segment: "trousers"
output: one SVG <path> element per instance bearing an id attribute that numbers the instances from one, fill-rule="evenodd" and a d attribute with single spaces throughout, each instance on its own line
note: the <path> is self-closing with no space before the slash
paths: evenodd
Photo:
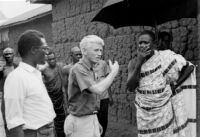
<path id="1" fill-rule="evenodd" d="M 108 112 L 109 102 L 109 98 L 105 98 L 107 99 L 101 99 L 100 104 L 100 108 L 97 114 L 99 122 L 101 125 L 103 129 L 103 134 L 102 132 L 101 137 L 105 137 L 105 135 L 108 123 Z"/>
<path id="2" fill-rule="evenodd" d="M 53 122 L 51 123 L 46 125 L 42 127 L 37 130 L 33 130 L 29 129 L 24 130 L 24 133 L 25 137 L 55 137 L 54 125 Z"/>

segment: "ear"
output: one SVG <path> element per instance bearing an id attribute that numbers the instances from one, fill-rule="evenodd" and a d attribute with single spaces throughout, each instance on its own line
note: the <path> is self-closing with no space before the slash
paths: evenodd
<path id="1" fill-rule="evenodd" d="M 34 47 L 32 47 L 30 51 L 30 53 L 34 55 L 35 53 L 36 55 L 37 49 Z"/>
<path id="2" fill-rule="evenodd" d="M 81 55 L 86 55 L 87 53 L 87 49 L 85 48 L 83 48 L 81 52 L 83 54 Z"/>

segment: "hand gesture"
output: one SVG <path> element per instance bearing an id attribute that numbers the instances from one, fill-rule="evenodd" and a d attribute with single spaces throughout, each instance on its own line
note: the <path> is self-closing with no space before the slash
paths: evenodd
<path id="1" fill-rule="evenodd" d="M 113 64 L 110 59 L 109 61 L 109 65 L 111 72 L 112 73 L 116 76 L 118 73 L 119 69 L 119 65 L 117 61 L 113 62 L 115 63 Z"/>
<path id="2" fill-rule="evenodd" d="M 139 61 L 144 62 L 148 55 L 149 56 L 150 55 L 152 51 L 150 51 L 152 50 L 148 48 L 150 47 L 139 47 L 137 51 L 137 56 Z"/>

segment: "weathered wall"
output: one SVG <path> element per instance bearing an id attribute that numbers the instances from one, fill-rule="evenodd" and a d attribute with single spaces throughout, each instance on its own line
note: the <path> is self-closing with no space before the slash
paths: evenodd
<path id="1" fill-rule="evenodd" d="M 126 91 L 127 69 L 128 62 L 135 53 L 136 43 L 136 35 L 144 29 L 152 29 L 148 27 L 126 27 L 118 29 L 114 29 L 110 26 L 106 24 L 95 22 L 90 22 L 95 15 L 101 8 L 103 4 L 106 0 L 61 0 L 57 3 L 53 4 L 53 22 L 52 26 L 54 47 L 59 58 L 61 60 L 69 61 L 69 51 L 72 46 L 78 45 L 83 36 L 90 34 L 95 34 L 101 36 L 105 41 L 105 49 L 104 53 L 105 59 L 110 59 L 119 61 L 120 67 L 120 72 L 114 83 L 112 87 L 112 91 L 114 92 L 114 105 L 110 107 L 109 114 L 109 123 L 107 133 L 107 137 L 135 137 L 136 135 L 135 115 L 134 98 L 134 94 L 130 93 Z M 199 50 L 197 42 L 197 19 L 189 19 L 187 20 L 174 21 L 158 27 L 158 28 L 167 30 L 172 32 L 174 38 L 173 47 L 176 52 L 180 53 L 190 60 L 196 64 L 199 64 Z M 199 80 L 199 70 L 197 76 Z M 198 95 L 198 102 L 200 99 Z"/>
<path id="2" fill-rule="evenodd" d="M 45 17 L 35 19 L 26 23 L 24 23 L 10 27 L 9 28 L 9 46 L 14 48 L 16 52 L 17 50 L 17 42 L 19 38 L 19 37 L 25 30 L 30 29 L 34 29 L 40 31 L 45 35 L 48 45 L 51 46 L 53 45 L 52 34 L 52 26 L 51 28 L 52 20 L 52 15 L 50 14 L 51 15 L 43 16 Z"/>

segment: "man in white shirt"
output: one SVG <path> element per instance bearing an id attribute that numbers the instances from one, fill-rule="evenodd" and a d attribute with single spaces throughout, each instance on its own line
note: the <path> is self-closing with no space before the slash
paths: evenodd
<path id="1" fill-rule="evenodd" d="M 41 32 L 34 30 L 26 30 L 20 37 L 18 43 L 18 51 L 21 57 L 22 57 L 22 61 L 16 69 L 10 73 L 5 82 L 4 89 L 5 95 L 4 93 L 5 105 L 5 111 L 7 126 L 9 130 L 10 137 L 54 137 L 53 120 L 55 118 L 55 114 L 52 103 L 49 97 L 45 86 L 42 81 L 42 77 L 40 71 L 36 69 L 37 64 L 45 64 L 45 51 L 47 47 L 48 47 L 43 34 Z"/>

